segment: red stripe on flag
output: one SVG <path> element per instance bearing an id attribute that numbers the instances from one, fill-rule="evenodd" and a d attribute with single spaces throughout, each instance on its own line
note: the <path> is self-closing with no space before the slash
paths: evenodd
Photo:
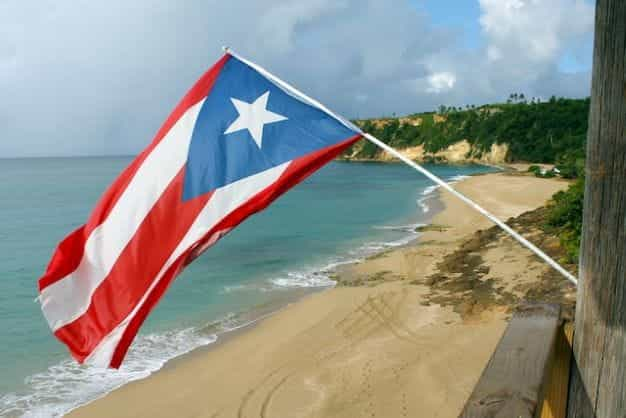
<path id="1" fill-rule="evenodd" d="M 323 149 L 293 161 L 277 181 L 250 199 L 228 215 L 211 229 L 204 237 L 189 248 L 174 262 L 161 278 L 159 282 L 153 289 L 130 322 L 120 340 L 112 358 L 110 366 L 114 368 L 119 368 L 126 354 L 129 347 L 147 316 L 156 305 L 174 279 L 182 270 L 187 265 L 226 233 L 231 230 L 251 215 L 262 210 L 288 190 L 303 180 L 361 138 L 360 134 L 338 144 Z"/>
<path id="2" fill-rule="evenodd" d="M 73 356 L 81 363 L 89 355 L 102 339 L 130 314 L 146 293 L 167 260 L 172 254 L 212 195 L 211 193 L 183 202 L 182 197 L 185 167 L 183 167 L 169 185 L 139 227 L 131 240 L 121 253 L 109 274 L 92 295 L 91 302 L 86 312 L 74 321 L 56 330 L 55 335 L 68 346 Z"/>
<path id="3" fill-rule="evenodd" d="M 69 235 L 59 244 L 45 273 L 39 280 L 39 291 L 67 276 L 77 268 L 83 256 L 86 241 L 95 228 L 104 222 L 137 171 L 147 157 L 188 109 L 196 104 L 206 97 L 213 86 L 222 68 L 231 55 L 225 54 L 218 62 L 205 73 L 187 93 L 172 112 L 160 129 L 149 146 L 142 151 L 108 188 L 98 202 L 85 225 L 79 228 Z"/>

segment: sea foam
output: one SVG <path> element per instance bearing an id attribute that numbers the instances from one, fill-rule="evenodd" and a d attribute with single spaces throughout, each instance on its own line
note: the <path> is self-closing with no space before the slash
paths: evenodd
<path id="1" fill-rule="evenodd" d="M 344 256 L 329 262 L 325 265 L 297 271 L 287 272 L 284 277 L 269 279 L 270 283 L 280 288 L 299 287 L 329 287 L 337 284 L 332 278 L 334 270 L 341 265 L 359 262 L 370 256 L 385 250 L 405 245 L 414 240 L 420 234 L 416 231 L 424 223 L 374 226 L 373 229 L 386 230 L 400 232 L 406 235 L 398 239 L 387 241 L 375 241 L 367 242 L 347 252 Z M 436 197 L 435 192 L 441 187 L 438 185 L 432 185 L 427 187 L 420 193 L 420 197 L 416 200 L 416 204 L 424 215 L 430 211 L 430 206 L 426 203 L 431 199 Z M 447 179 L 448 184 L 454 184 L 471 176 L 458 175 Z"/>
<path id="2" fill-rule="evenodd" d="M 119 370 L 105 369 L 87 365 L 80 366 L 73 360 L 68 359 L 51 366 L 47 370 L 28 377 L 25 382 L 27 389 L 21 393 L 10 393 L 0 396 L 0 416 L 17 417 L 59 417 L 77 407 L 101 397 L 126 383 L 146 377 L 162 367 L 168 360 L 186 353 L 197 347 L 213 343 L 218 337 L 214 334 L 205 334 L 194 328 L 186 328 L 180 330 L 170 331 L 139 336 Z"/>

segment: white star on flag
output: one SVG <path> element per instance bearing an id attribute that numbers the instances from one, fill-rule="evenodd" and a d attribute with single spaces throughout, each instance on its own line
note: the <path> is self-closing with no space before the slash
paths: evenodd
<path id="1" fill-rule="evenodd" d="M 269 91 L 267 91 L 256 99 L 253 103 L 249 103 L 233 98 L 231 100 L 239 115 L 237 119 L 231 123 L 224 133 L 224 135 L 239 131 L 240 130 L 247 129 L 258 147 L 261 148 L 262 143 L 263 129 L 265 124 L 286 120 L 287 118 L 282 115 L 267 110 L 267 104 L 269 96 Z"/>

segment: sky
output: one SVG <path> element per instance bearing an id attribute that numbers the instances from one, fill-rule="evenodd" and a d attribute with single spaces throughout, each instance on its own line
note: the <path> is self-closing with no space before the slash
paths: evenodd
<path id="1" fill-rule="evenodd" d="M 147 145 L 175 105 L 201 74 L 222 55 L 221 45 L 228 45 L 348 118 L 400 115 L 433 110 L 440 105 L 455 106 L 503 101 L 513 92 L 546 99 L 551 96 L 580 97 L 589 96 L 595 6 L 593 0 L 228 0 L 143 0 L 75 1 L 33 0 L 0 0 L 0 157 L 111 155 L 134 155 Z"/>

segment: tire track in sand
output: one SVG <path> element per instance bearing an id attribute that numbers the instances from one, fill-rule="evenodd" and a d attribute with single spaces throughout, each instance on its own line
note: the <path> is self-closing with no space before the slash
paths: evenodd
<path id="1" fill-rule="evenodd" d="M 271 401 L 278 390 L 295 372 L 292 372 L 282 378 L 277 384 L 273 386 L 267 394 L 262 404 L 260 414 L 261 418 L 266 418 L 267 410 Z"/>

